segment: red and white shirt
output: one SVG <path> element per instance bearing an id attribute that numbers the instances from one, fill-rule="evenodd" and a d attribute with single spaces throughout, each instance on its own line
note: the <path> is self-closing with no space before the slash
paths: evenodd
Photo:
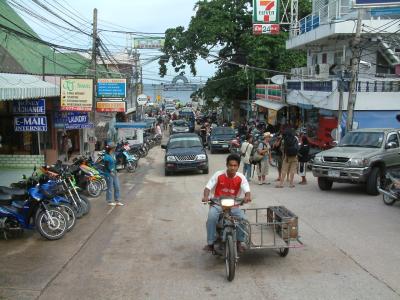
<path id="1" fill-rule="evenodd" d="M 214 190 L 214 197 L 217 198 L 221 196 L 239 197 L 241 193 L 245 193 L 250 192 L 249 184 L 245 176 L 241 173 L 237 172 L 233 178 L 228 177 L 226 171 L 218 171 L 211 177 L 206 186 L 206 188 L 210 190 Z"/>

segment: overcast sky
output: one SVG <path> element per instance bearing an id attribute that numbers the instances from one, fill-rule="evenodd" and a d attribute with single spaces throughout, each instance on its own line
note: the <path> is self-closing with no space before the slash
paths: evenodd
<path id="1" fill-rule="evenodd" d="M 179 26 L 187 27 L 191 17 L 195 14 L 193 10 L 196 0 L 90 0 L 58 0 L 54 2 L 51 0 L 41 2 L 52 8 L 48 3 L 52 3 L 57 7 L 61 8 L 57 3 L 65 7 L 78 16 L 91 22 L 94 8 L 98 8 L 99 29 L 127 30 L 147 32 L 163 33 L 168 28 Z M 24 18 L 43 39 L 47 40 L 56 38 L 56 41 L 60 44 L 71 44 L 55 34 L 45 30 L 37 20 L 31 19 L 27 16 L 22 15 Z M 121 49 L 127 44 L 126 36 L 119 34 L 103 33 L 110 44 L 114 44 L 116 47 L 109 46 L 112 51 L 117 51 L 118 47 Z M 216 69 L 214 67 L 201 59 L 198 64 L 198 75 L 207 77 L 212 75 Z M 144 67 L 144 74 L 146 78 L 158 78 L 158 63 L 153 63 Z M 82 36 L 75 38 L 71 36 L 74 42 L 86 48 L 90 48 L 90 38 Z M 30 8 L 45 15 L 43 10 L 35 4 L 28 0 L 20 2 Z M 143 54 L 143 58 L 158 54 L 156 51 L 152 50 L 146 54 Z M 170 80 L 175 73 L 169 67 L 168 74 L 172 75 L 164 78 Z M 68 26 L 59 19 L 57 23 Z M 88 24 L 86 30 L 90 30 Z M 117 27 L 122 25 L 124 28 Z M 203 81 L 207 78 L 201 78 Z M 188 73 L 188 77 L 192 77 Z"/>

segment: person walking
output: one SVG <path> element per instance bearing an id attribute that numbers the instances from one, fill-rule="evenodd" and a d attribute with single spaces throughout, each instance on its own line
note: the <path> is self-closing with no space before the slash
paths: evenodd
<path id="1" fill-rule="evenodd" d="M 107 183 L 106 200 L 111 207 L 116 205 L 123 206 L 124 204 L 120 202 L 120 185 L 118 176 L 116 170 L 116 161 L 114 152 L 116 147 L 114 143 L 109 143 L 105 149 L 106 153 L 104 156 L 105 174 L 105 178 Z M 112 196 L 114 190 L 114 203 L 112 200 Z"/>
<path id="2" fill-rule="evenodd" d="M 307 136 L 302 134 L 301 139 L 301 144 L 298 153 L 298 159 L 299 163 L 298 168 L 298 172 L 299 176 L 301 176 L 302 180 L 298 183 L 302 185 L 303 185 L 307 184 L 306 173 L 307 167 L 307 163 L 309 160 L 309 155 L 310 147 Z"/>
<path id="3" fill-rule="evenodd" d="M 284 184 L 285 177 L 289 174 L 289 187 L 293 188 L 295 187 L 293 183 L 294 175 L 297 172 L 298 160 L 297 158 L 299 146 L 298 144 L 298 140 L 291 129 L 287 129 L 284 134 L 281 148 L 283 153 L 283 159 L 281 176 L 280 181 L 278 185 L 275 186 L 278 188 L 282 188 Z"/>
<path id="4" fill-rule="evenodd" d="M 278 174 L 278 178 L 274 181 L 279 182 L 280 182 L 281 179 L 282 163 L 283 162 L 282 157 L 283 156 L 281 148 L 282 142 L 282 136 L 279 132 L 275 139 L 272 146 L 272 151 L 274 151 L 275 159 L 277 163 Z"/>
<path id="5" fill-rule="evenodd" d="M 266 176 L 268 175 L 269 171 L 269 165 L 272 161 L 271 150 L 270 144 L 269 144 L 271 137 L 271 133 L 269 132 L 265 132 L 263 136 L 264 140 L 263 141 L 259 143 L 257 150 L 258 154 L 259 154 L 263 157 L 257 166 L 256 166 L 258 178 L 258 183 L 259 185 L 266 184 L 270 184 L 270 183 L 266 181 Z"/>
<path id="6" fill-rule="evenodd" d="M 95 151 L 97 140 L 96 136 L 93 135 L 88 137 L 88 149 L 90 154 L 89 154 L 92 160 L 95 161 Z"/>
<path id="7" fill-rule="evenodd" d="M 242 145 L 240 151 L 241 155 L 243 158 L 243 162 L 244 164 L 243 169 L 243 173 L 249 183 L 251 179 L 251 168 L 250 157 L 253 150 L 253 139 L 251 135 L 246 136 L 246 140 Z"/>

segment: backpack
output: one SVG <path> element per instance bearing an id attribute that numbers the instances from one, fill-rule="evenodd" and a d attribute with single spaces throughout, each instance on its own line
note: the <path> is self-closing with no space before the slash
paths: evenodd
<path id="1" fill-rule="evenodd" d="M 299 148 L 298 142 L 295 136 L 288 136 L 284 138 L 284 152 L 287 157 L 290 157 L 297 156 Z"/>
<path id="2" fill-rule="evenodd" d="M 250 160 L 250 164 L 256 165 L 260 163 L 260 161 L 265 157 L 257 152 L 257 148 L 259 147 L 253 147 L 250 157 L 249 162 Z"/>

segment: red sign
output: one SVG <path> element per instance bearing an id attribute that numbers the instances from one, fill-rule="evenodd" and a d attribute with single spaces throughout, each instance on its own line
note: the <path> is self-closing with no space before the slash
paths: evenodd
<path id="1" fill-rule="evenodd" d="M 253 33 L 254 35 L 269 34 L 275 35 L 280 33 L 280 25 L 278 24 L 253 24 Z"/>
<path id="2" fill-rule="evenodd" d="M 126 112 L 126 102 L 122 101 L 98 101 L 96 104 L 96 111 L 99 112 Z"/>

